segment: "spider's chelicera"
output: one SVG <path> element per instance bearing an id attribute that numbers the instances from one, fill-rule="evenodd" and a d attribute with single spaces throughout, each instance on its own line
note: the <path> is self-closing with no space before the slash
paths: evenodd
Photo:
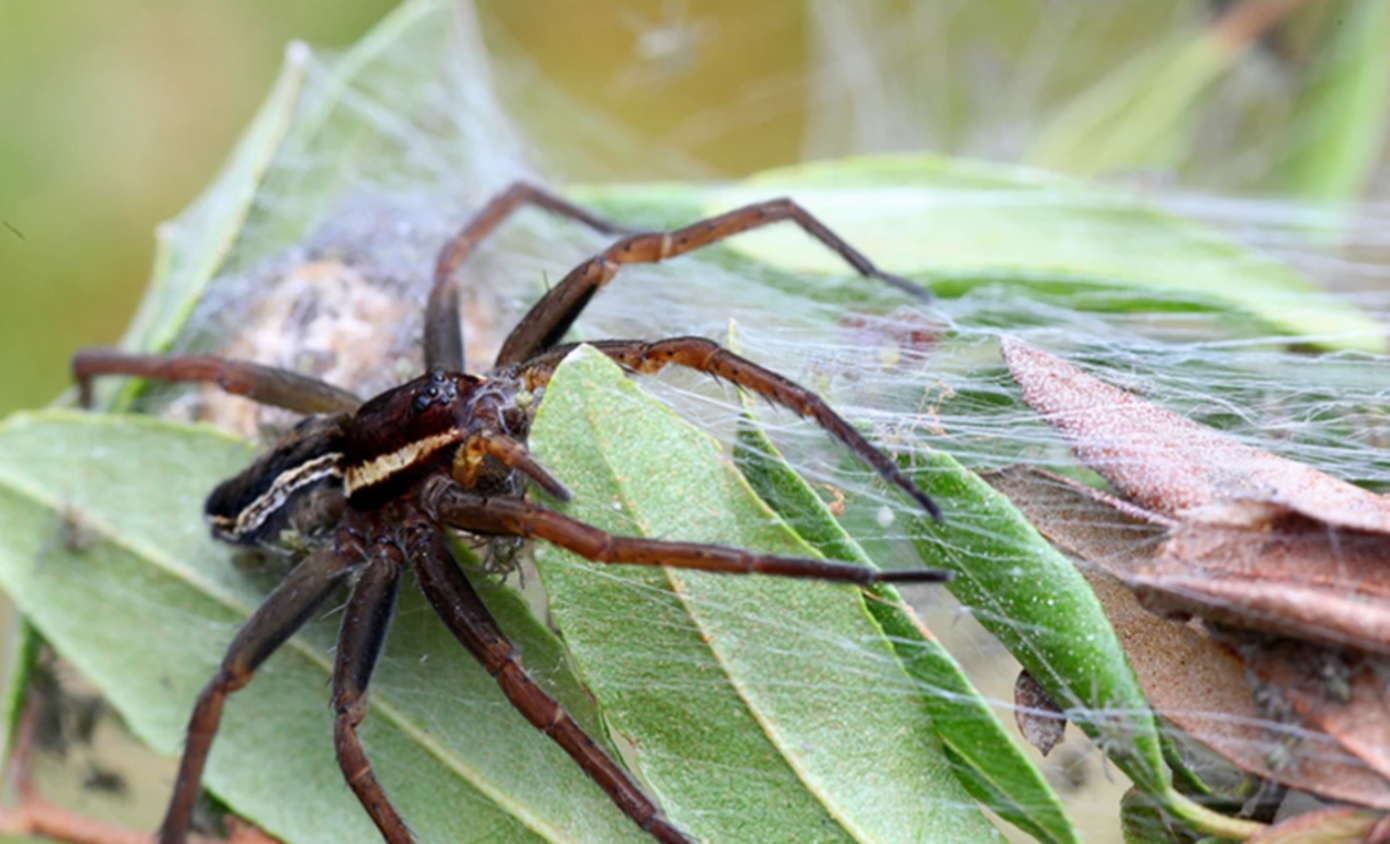
<path id="1" fill-rule="evenodd" d="M 102 349 L 79 352 L 72 365 L 86 403 L 93 376 L 120 374 L 173 381 L 212 382 L 226 391 L 308 415 L 264 456 L 213 491 L 204 506 L 215 536 L 237 544 L 273 545 L 286 529 L 317 538 L 309 551 L 241 628 L 194 708 L 171 802 L 159 835 L 162 844 L 186 842 L 204 765 L 228 694 L 245 686 L 259 666 L 345 584 L 352 585 L 336 647 L 332 687 L 337 757 L 346 780 L 389 844 L 409 844 L 413 837 L 378 782 L 355 731 L 366 712 L 368 684 L 389 625 L 401 576 L 411 567 L 429 603 L 455 637 L 496 679 L 509 700 L 532 724 L 558 743 L 634 822 L 661 842 L 689 842 L 648 795 L 525 671 L 514 649 L 450 554 L 449 532 L 545 540 L 595 562 L 668 566 L 741 574 L 755 573 L 862 584 L 877 582 L 939 582 L 950 575 L 933 569 L 881 573 L 848 563 L 766 555 L 719 545 L 614 536 L 523 497 L 527 481 L 562 503 L 570 498 L 567 488 L 530 455 L 525 445 L 533 403 L 516 401 L 523 393 L 539 396 L 570 347 L 558 343 L 595 293 L 626 263 L 658 262 L 775 221 L 792 220 L 863 274 L 923 296 L 922 288 L 878 269 L 793 202 L 785 199 L 756 204 L 670 232 L 629 234 L 573 271 L 538 302 L 507 337 L 490 374 L 465 374 L 456 271 L 478 242 L 521 205 L 535 205 L 610 235 L 625 234 L 618 227 L 539 189 L 519 184 L 493 199 L 441 250 L 423 324 L 426 374 L 364 402 L 351 393 L 293 372 L 213 357 L 137 355 Z M 632 372 L 653 372 L 674 364 L 714 375 L 815 421 L 933 516 L 938 508 L 895 465 L 811 391 L 698 336 L 653 341 L 607 340 L 590 344 Z"/>

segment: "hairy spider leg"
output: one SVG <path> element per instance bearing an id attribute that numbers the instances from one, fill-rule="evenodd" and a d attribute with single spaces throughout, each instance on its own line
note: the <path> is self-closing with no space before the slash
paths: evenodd
<path id="1" fill-rule="evenodd" d="M 623 767 L 619 766 L 573 719 L 564 708 L 527 674 L 516 648 L 504 634 L 452 557 L 441 533 L 433 528 L 422 531 L 409 550 L 419 584 L 429 603 L 455 637 L 494 678 L 515 708 L 536 728 L 555 741 L 630 819 L 664 844 L 693 844 L 692 840 L 677 829 Z"/>
<path id="2" fill-rule="evenodd" d="M 499 495 L 484 496 L 472 493 L 447 480 L 437 478 L 427 483 L 421 493 L 422 506 L 443 523 L 467 532 L 541 539 L 597 563 L 669 567 L 733 574 L 758 574 L 862 585 L 884 582 L 943 582 L 952 578 L 951 572 L 928 569 L 882 572 L 852 563 L 764 554 L 727 546 L 700 543 L 617 536 L 521 498 Z"/>
<path id="3" fill-rule="evenodd" d="M 304 414 L 326 414 L 355 411 L 363 402 L 357 395 L 314 378 L 290 371 L 244 361 L 205 356 L 189 356 L 134 354 L 103 348 L 91 348 L 78 351 L 72 359 L 72 371 L 78 385 L 81 405 L 88 409 L 91 404 L 91 379 L 97 376 L 123 375 L 157 379 L 173 382 L 204 382 L 217 384 L 225 392 L 250 398 L 260 403 Z"/>
<path id="4" fill-rule="evenodd" d="M 535 304 L 507 337 L 495 363 L 497 368 L 522 362 L 558 344 L 595 294 L 607 284 L 624 264 L 655 263 L 705 247 L 746 231 L 788 220 L 796 223 L 809 235 L 839 255 L 862 275 L 880 280 L 921 299 L 930 299 L 930 291 L 908 280 L 882 271 L 793 200 L 784 198 L 749 205 L 672 231 L 634 234 L 619 241 L 598 255 L 579 265 Z"/>
<path id="5" fill-rule="evenodd" d="M 538 462 L 522 442 L 499 432 L 485 429 L 472 434 L 463 442 L 455 456 L 453 474 L 456 481 L 466 488 L 474 486 L 484 457 L 492 457 L 504 466 L 525 475 L 550 496 L 561 502 L 568 502 L 573 498 L 569 489 Z"/>
<path id="6" fill-rule="evenodd" d="M 413 844 L 414 838 L 400 815 L 389 800 L 374 773 L 370 762 L 355 730 L 366 714 L 368 685 L 383 647 L 395 606 L 401 574 L 405 567 L 404 553 L 392 542 L 378 540 L 371 549 L 368 562 L 351 591 L 338 635 L 332 680 L 335 721 L 335 753 L 346 781 L 388 844 Z"/>
<path id="7" fill-rule="evenodd" d="M 724 348 L 714 341 L 700 337 L 679 337 L 650 342 L 643 341 L 606 340 L 591 342 L 591 346 L 630 370 L 653 374 L 671 364 L 710 374 L 750 391 L 817 423 L 874 469 L 883 480 L 900 489 L 938 521 L 942 515 L 938 505 L 909 479 L 889 456 L 875 447 L 813 391 Z M 567 345 L 554 348 L 517 368 L 533 389 L 547 383 L 555 367 L 574 346 Z"/>
<path id="8" fill-rule="evenodd" d="M 603 234 L 618 235 L 630 231 L 529 183 L 517 182 L 488 201 L 442 249 L 437 259 L 432 287 L 427 304 L 424 329 L 424 356 L 427 369 L 438 368 L 458 372 L 466 371 L 459 311 L 459 291 L 455 273 L 480 242 L 523 205 L 533 205 L 558 216 L 578 222 Z"/>
<path id="9" fill-rule="evenodd" d="M 228 695 L 245 687 L 261 664 L 305 624 L 361 561 L 361 554 L 356 549 L 329 545 L 313 552 L 295 567 L 245 622 L 228 648 L 217 673 L 201 692 L 189 721 L 184 749 L 177 774 L 175 788 L 159 834 L 159 844 L 186 844 L 208 752 L 219 726 L 224 703 Z"/>

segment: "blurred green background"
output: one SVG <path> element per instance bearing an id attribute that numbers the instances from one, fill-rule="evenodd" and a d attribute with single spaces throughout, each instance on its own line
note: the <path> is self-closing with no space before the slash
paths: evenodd
<path id="1" fill-rule="evenodd" d="M 665 151 L 662 167 L 624 174 L 620 161 L 585 178 L 718 177 L 808 158 L 885 150 L 926 149 L 1020 161 L 1083 173 L 1134 174 L 1211 189 L 1277 191 L 1284 195 L 1341 201 L 1363 196 L 1383 158 L 1390 38 L 1390 2 L 1085 0 L 1069 3 L 874 0 L 861 3 L 712 0 L 606 0 L 587 2 L 483 0 L 479 10 L 492 50 L 538 67 L 579 109 L 612 118 L 646 146 Z M 395 4 L 389 0 L 239 0 L 65 0 L 49 3 L 0 1 L 0 278 L 0 413 L 46 402 L 67 384 L 66 358 L 77 345 L 114 342 L 135 306 L 152 258 L 154 225 L 175 215 L 207 184 L 264 95 L 291 38 L 327 46 L 350 44 Z"/>
<path id="2" fill-rule="evenodd" d="M 294 37 L 327 44 L 350 43 L 395 4 L 389 0 L 355 0 L 327 5 L 309 0 L 229 2 L 221 0 L 140 0 L 118 3 L 90 0 L 38 3 L 0 2 L 0 114 L 5 115 L 0 138 L 0 234 L 0 412 L 45 403 L 66 385 L 66 358 L 78 344 L 116 341 L 138 300 L 153 254 L 155 224 L 178 213 L 209 180 L 254 112 L 278 70 L 285 43 Z"/>

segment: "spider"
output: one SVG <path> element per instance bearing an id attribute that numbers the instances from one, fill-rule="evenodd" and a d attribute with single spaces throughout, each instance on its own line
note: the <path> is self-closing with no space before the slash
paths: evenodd
<path id="1" fill-rule="evenodd" d="M 920 570 L 881 573 L 849 563 L 766 555 L 719 545 L 614 536 L 524 497 L 528 482 L 559 503 L 571 499 L 567 487 L 527 452 L 526 439 L 535 402 L 517 401 L 525 392 L 539 398 L 559 362 L 575 347 L 559 342 L 595 294 L 626 264 L 659 262 L 776 221 L 792 220 L 861 273 L 924 297 L 925 290 L 882 271 L 788 198 L 758 203 L 669 232 L 631 233 L 538 187 L 518 183 L 491 200 L 440 250 L 425 311 L 423 349 L 427 373 L 364 402 L 353 393 L 294 372 L 217 357 L 148 355 L 93 348 L 74 355 L 73 370 L 84 406 L 90 405 L 92 378 L 109 374 L 216 384 L 225 391 L 306 416 L 244 472 L 214 488 L 204 506 L 214 537 L 242 546 L 274 546 L 285 536 L 311 537 L 309 550 L 238 631 L 193 709 L 172 798 L 159 834 L 160 844 L 183 844 L 187 839 L 203 771 L 227 696 L 247 685 L 260 665 L 343 586 L 350 589 L 337 643 L 332 680 L 336 757 L 349 785 L 388 844 L 409 844 L 414 838 L 375 776 L 356 732 L 366 713 L 368 685 L 389 625 L 402 573 L 411 568 L 429 604 L 460 643 L 493 675 L 515 708 L 565 750 L 632 820 L 662 843 L 690 842 L 634 780 L 527 674 L 518 655 L 450 554 L 449 536 L 454 530 L 483 537 L 541 539 L 598 563 L 668 566 L 738 574 L 753 573 L 851 583 L 945 581 L 949 572 Z M 620 240 L 577 267 L 538 301 L 507 336 L 488 375 L 466 374 L 455 273 L 479 242 L 524 205 L 532 205 Z M 936 519 L 941 511 L 897 467 L 812 391 L 698 336 L 655 340 L 604 340 L 589 344 L 632 372 L 652 373 L 672 364 L 708 373 L 813 420 Z"/>

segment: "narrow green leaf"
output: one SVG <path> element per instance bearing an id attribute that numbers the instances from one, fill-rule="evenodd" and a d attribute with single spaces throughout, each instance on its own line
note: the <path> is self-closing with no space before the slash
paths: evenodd
<path id="1" fill-rule="evenodd" d="M 275 579 L 274 573 L 238 570 L 227 548 L 212 542 L 200 515 L 201 501 L 215 483 L 245 466 L 252 453 L 245 445 L 209 430 L 138 418 L 50 412 L 13 416 L 0 427 L 0 584 L 49 641 L 111 701 L 138 737 L 165 753 L 177 752 L 194 698 L 215 669 L 226 644 Z M 361 733 L 379 776 L 422 841 L 605 842 L 648 840 L 558 748 L 515 712 L 495 684 L 445 631 L 413 588 L 407 588 L 372 688 L 371 708 Z M 345 785 L 334 757 L 328 680 L 337 616 L 331 612 L 275 655 L 247 689 L 232 696 L 204 783 L 223 801 L 289 844 L 375 840 L 377 834 Z M 479 591 L 523 650 L 528 667 L 586 724 L 600 723 L 587 696 L 568 671 L 561 648 L 509 590 L 483 584 Z M 64 520 L 77 519 L 87 540 L 73 548 L 62 542 Z"/>
<path id="2" fill-rule="evenodd" d="M 445 0 L 408 0 L 355 45 L 337 57 L 318 56 L 304 43 L 290 45 L 279 78 L 220 175 L 180 217 L 160 227 L 150 287 L 122 343 L 124 348 L 160 351 L 172 345 L 216 275 L 243 270 L 304 241 L 344 194 L 359 188 L 353 175 L 366 169 L 393 173 L 397 179 L 427 182 L 417 148 L 383 141 L 379 114 L 361 109 L 360 100 L 390 102 L 398 120 L 408 121 L 438 105 L 431 98 L 433 73 L 448 62 L 449 48 L 458 44 L 453 7 Z"/>
<path id="3" fill-rule="evenodd" d="M 1298 272 L 1210 230 L 1175 217 L 1115 191 L 1039 171 L 921 155 L 905 155 L 803 165 L 764 172 L 735 188 L 705 192 L 708 213 L 785 192 L 792 195 L 833 229 L 887 270 L 927 280 L 939 295 L 950 296 L 982 284 L 1008 284 L 1039 288 L 1067 296 L 1072 307 L 1117 310 L 1216 309 L 1259 321 L 1265 331 L 1310 346 L 1383 352 L 1388 348 L 1384 328 L 1358 309 L 1320 289 Z M 831 252 L 808 245 L 794 226 L 775 226 L 730 240 L 730 247 L 773 266 L 801 273 L 846 274 L 843 262 Z M 1095 291 L 1120 292 L 1093 302 Z"/>
<path id="4" fill-rule="evenodd" d="M 28 689 L 40 643 L 40 639 L 33 627 L 21 614 L 10 609 L 6 600 L 3 628 L 0 632 L 5 644 L 2 664 L 4 678 L 3 699 L 0 703 L 0 717 L 3 721 L 3 734 L 0 738 L 0 758 L 5 762 L 0 767 L 7 775 L 13 760 L 10 751 L 21 723 Z"/>
<path id="5" fill-rule="evenodd" d="M 855 588 L 827 584 L 667 570 L 628 570 L 583 563 L 567 553 L 543 546 L 536 553 L 554 616 L 585 680 L 600 702 L 615 733 L 631 742 L 638 769 L 676 823 L 706 841 L 998 841 L 996 833 L 953 777 L 918 698 L 904 693 L 904 672 Z M 753 493 L 706 435 L 693 429 L 637 389 L 607 357 L 583 348 L 558 368 L 535 419 L 530 442 L 538 457 L 576 493 L 568 514 L 619 534 L 704 541 L 800 556 L 814 554 Z"/>
<path id="6" fill-rule="evenodd" d="M 957 572 L 948 587 L 984 627 L 999 639 L 1061 707 L 1143 791 L 1167 796 L 1171 788 L 1155 719 L 1094 594 L 1071 562 L 1051 547 L 1006 499 L 947 455 L 932 451 L 905 462 L 916 484 L 936 499 L 948 515 L 942 524 L 912 517 L 914 542 L 925 563 Z"/>
<path id="7" fill-rule="evenodd" d="M 1390 100 L 1390 2 L 1342 2 L 1328 43 L 1317 51 L 1318 62 L 1307 72 L 1307 80 L 1296 101 L 1288 154 L 1272 176 L 1273 187 L 1304 197 L 1332 202 L 1357 200 L 1381 160 L 1390 112 L 1386 105 Z"/>
<path id="8" fill-rule="evenodd" d="M 1079 840 L 1054 791 L 1000 723 L 986 699 L 972 685 L 954 658 L 936 641 L 892 587 L 879 584 L 868 591 L 867 608 L 887 636 L 909 676 L 918 684 L 921 702 L 931 714 L 933 726 L 963 785 L 982 803 L 1041 842 L 1074 842 Z M 812 546 L 825 557 L 874 566 L 857 542 L 842 528 L 810 486 L 790 468 L 764 432 L 745 414 L 738 433 L 737 464 L 756 492 Z"/>
<path id="9" fill-rule="evenodd" d="M 456 7 L 446 0 L 407 0 L 349 49 L 337 57 L 314 56 L 317 64 L 294 121 L 267 172 L 261 192 L 274 200 L 248 215 L 230 265 L 239 270 L 304 242 L 366 180 L 379 180 L 413 188 L 434 183 L 445 169 L 460 167 L 478 152 L 448 131 L 449 121 L 440 122 L 439 75 L 457 71 L 450 51 L 468 47 L 459 37 Z M 467 118 L 483 123 L 486 115 L 475 113 Z"/>

